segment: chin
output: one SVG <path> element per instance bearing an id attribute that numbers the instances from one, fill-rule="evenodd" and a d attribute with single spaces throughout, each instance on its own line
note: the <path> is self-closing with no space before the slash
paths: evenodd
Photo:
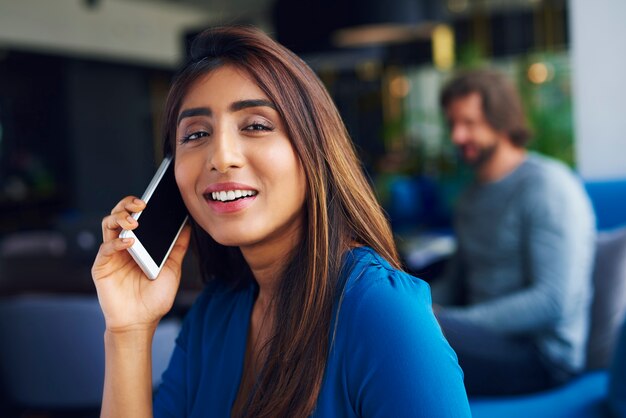
<path id="1" fill-rule="evenodd" d="M 470 167 L 476 168 L 480 166 L 483 163 L 478 159 L 475 158 L 471 159 L 466 159 L 464 160 L 466 165 L 467 165 Z"/>
<path id="2" fill-rule="evenodd" d="M 231 237 L 228 237 L 224 239 L 216 239 L 213 235 L 212 237 L 218 244 L 229 247 L 241 247 L 246 245 L 246 242 L 241 240 L 235 239 Z"/>
<path id="3" fill-rule="evenodd" d="M 218 244 L 226 246 L 235 247 L 240 247 L 254 244 L 259 240 L 255 239 L 255 235 L 249 230 L 241 231 L 232 228 L 227 231 L 222 230 L 220 231 L 210 230 L 204 229 Z"/>
<path id="4" fill-rule="evenodd" d="M 476 165 L 477 159 L 475 158 L 471 158 L 463 155 L 462 157 L 461 155 L 461 161 L 466 165 L 470 167 L 472 167 Z"/>

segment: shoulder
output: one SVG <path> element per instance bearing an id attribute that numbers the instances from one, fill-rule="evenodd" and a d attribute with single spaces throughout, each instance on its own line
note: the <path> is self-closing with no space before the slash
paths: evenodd
<path id="1" fill-rule="evenodd" d="M 560 161 L 531 152 L 523 165 L 520 180 L 520 198 L 533 202 L 533 205 L 539 204 L 544 205 L 556 205 L 562 209 L 581 207 L 587 208 L 590 202 L 584 189 L 581 178 L 567 166 Z"/>
<path id="2" fill-rule="evenodd" d="M 535 223 L 545 225 L 560 226 L 561 229 L 575 229 L 583 231 L 593 229 L 595 217 L 590 200 L 585 190 L 581 178 L 562 162 L 537 154 L 531 153 L 524 165 L 524 175 L 519 186 L 518 197 L 523 216 Z"/>
<path id="3" fill-rule="evenodd" d="M 353 250 L 355 256 L 352 260 L 348 259 L 344 267 L 348 273 L 344 290 L 341 296 L 339 308 L 339 322 L 347 323 L 355 331 L 380 337 L 381 333 L 385 334 L 404 333 L 403 328 L 408 328 L 419 333 L 428 333 L 438 331 L 432 311 L 430 288 L 427 283 L 407 273 L 390 266 L 388 262 L 370 248 L 364 247 Z"/>
<path id="4" fill-rule="evenodd" d="M 351 303 L 359 305 L 363 308 L 370 308 L 393 301 L 397 303 L 401 301 L 412 304 L 430 307 L 431 302 L 429 285 L 424 281 L 405 272 L 392 267 L 388 262 L 372 249 L 368 247 L 361 247 L 352 250 L 352 257 L 347 257 L 344 267 L 344 271 L 347 276 L 343 296 L 343 303 Z"/>
<path id="5" fill-rule="evenodd" d="M 392 267 L 374 251 L 368 248 L 357 249 L 352 261 L 348 256 L 349 275 L 343 294 L 343 299 L 339 305 L 337 327 L 334 333 L 334 348 L 330 358 L 343 377 L 352 403 L 359 416 L 468 416 L 467 401 L 462 384 L 462 373 L 455 354 L 445 339 L 432 311 L 429 286 L 421 280 Z M 439 399 L 447 399 L 449 403 L 442 403 Z"/>
<path id="6" fill-rule="evenodd" d="M 529 191 L 535 190 L 550 191 L 556 193 L 564 190 L 569 191 L 583 192 L 582 181 L 570 168 L 560 161 L 534 153 L 530 153 L 520 169 L 521 171 L 520 181 L 524 184 Z"/>

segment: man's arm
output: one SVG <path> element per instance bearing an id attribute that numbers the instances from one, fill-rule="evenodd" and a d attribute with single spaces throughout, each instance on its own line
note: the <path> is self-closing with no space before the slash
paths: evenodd
<path id="1" fill-rule="evenodd" d="M 460 321 L 467 321 L 501 333 L 517 334 L 535 331 L 549 327 L 573 310 L 580 308 L 580 302 L 586 298 L 592 266 L 595 237 L 594 217 L 584 193 L 573 183 L 551 188 L 549 184 L 534 184 L 524 211 L 524 245 L 529 286 L 521 290 L 491 301 L 461 308 L 445 308 L 438 311 L 438 316 L 448 316 Z"/>

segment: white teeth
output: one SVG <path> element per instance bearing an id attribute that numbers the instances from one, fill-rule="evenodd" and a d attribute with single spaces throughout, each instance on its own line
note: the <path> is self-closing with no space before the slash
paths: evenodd
<path id="1" fill-rule="evenodd" d="M 243 197 L 253 196 L 257 194 L 257 191 L 247 190 L 230 190 L 228 191 L 212 192 L 210 197 L 214 200 L 225 202 L 234 200 Z"/>

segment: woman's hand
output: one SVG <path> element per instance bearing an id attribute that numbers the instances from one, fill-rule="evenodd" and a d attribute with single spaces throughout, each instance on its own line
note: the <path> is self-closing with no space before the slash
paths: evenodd
<path id="1" fill-rule="evenodd" d="M 138 227 L 138 222 L 129 215 L 144 209 L 147 204 L 131 195 L 119 202 L 108 216 L 102 220 L 103 241 L 92 267 L 92 275 L 96 288 L 108 331 L 115 332 L 154 330 L 159 321 L 171 308 L 180 282 L 181 264 L 189 243 L 190 235 L 190 225 L 185 226 L 158 277 L 154 281 L 148 278 L 126 250 L 134 243 L 132 238 L 122 239 L 118 237 L 123 229 L 132 230 Z"/>

